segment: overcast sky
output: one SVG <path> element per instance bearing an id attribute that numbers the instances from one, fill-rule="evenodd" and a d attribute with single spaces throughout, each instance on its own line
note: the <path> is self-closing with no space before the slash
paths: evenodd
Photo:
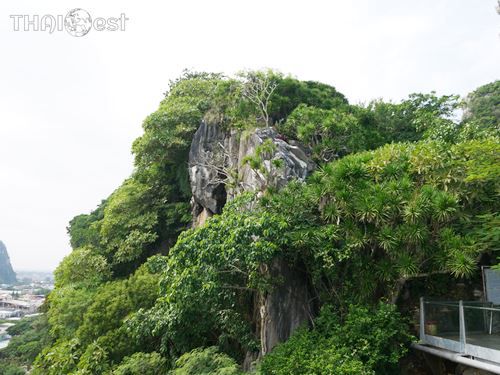
<path id="1" fill-rule="evenodd" d="M 495 0 L 424 0 L 260 1 L 219 1 L 215 0 L 146 2 L 130 1 L 45 1 L 2 0 L 0 9 L 0 238 L 7 246 L 15 269 L 52 270 L 70 250 L 66 229 L 68 221 L 75 215 L 88 212 L 113 191 L 132 171 L 131 143 L 141 132 L 141 121 L 157 108 L 170 79 L 177 77 L 184 68 L 231 73 L 244 69 L 273 68 L 305 80 L 317 80 L 333 85 L 354 103 L 380 98 L 400 100 L 412 92 L 429 92 L 466 94 L 478 86 L 500 78 L 500 16 L 495 12 Z M 125 31 L 91 31 L 84 37 L 74 37 L 65 32 L 14 32 L 12 14 L 65 15 L 71 8 L 85 8 L 93 18 L 127 16 Z"/>

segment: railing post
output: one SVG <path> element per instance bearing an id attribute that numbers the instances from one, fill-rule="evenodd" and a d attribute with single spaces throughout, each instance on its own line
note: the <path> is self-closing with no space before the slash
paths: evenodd
<path id="1" fill-rule="evenodd" d="M 425 309 L 424 305 L 425 305 L 424 301 L 424 297 L 421 297 L 420 300 L 420 340 L 421 342 L 425 342 Z"/>
<path id="2" fill-rule="evenodd" d="M 493 322 L 493 310 L 489 310 L 490 316 L 489 328 L 489 332 L 490 336 L 492 334 Z M 493 303 L 491 303 L 489 307 L 492 308 L 493 308 Z"/>
<path id="3" fill-rule="evenodd" d="M 464 309 L 463 302 L 461 299 L 459 302 L 459 324 L 460 340 L 461 352 L 465 354 L 466 342 L 465 321 L 464 314 Z"/>

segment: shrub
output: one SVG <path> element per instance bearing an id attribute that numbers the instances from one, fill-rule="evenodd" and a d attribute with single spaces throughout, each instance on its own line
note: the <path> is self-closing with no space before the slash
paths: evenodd
<path id="1" fill-rule="evenodd" d="M 286 342 L 277 346 L 274 350 L 263 359 L 259 371 L 263 374 L 334 374 L 338 375 L 361 374 L 386 374 L 397 373 L 397 367 L 399 360 L 406 352 L 410 337 L 407 333 L 408 329 L 393 305 L 382 304 L 374 311 L 365 307 L 351 306 L 350 311 L 344 319 L 340 319 L 331 307 L 324 307 L 316 320 L 314 329 L 310 330 L 303 328 L 296 333 Z"/>
<path id="2" fill-rule="evenodd" d="M 235 360 L 225 354 L 219 352 L 216 347 L 209 347 L 207 348 L 198 348 L 181 356 L 176 362 L 176 367 L 171 373 L 171 375 L 236 375 L 241 373 Z"/>
<path id="3" fill-rule="evenodd" d="M 6 363 L 0 362 L 0 374 L 5 375 L 23 375 L 27 373 L 21 368 L 13 364 Z"/>
<path id="4" fill-rule="evenodd" d="M 137 374 L 146 375 L 161 375 L 167 373 L 165 359 L 155 352 L 151 353 L 141 353 L 139 352 L 125 358 L 121 364 L 111 373 L 114 375 L 133 375 Z"/>

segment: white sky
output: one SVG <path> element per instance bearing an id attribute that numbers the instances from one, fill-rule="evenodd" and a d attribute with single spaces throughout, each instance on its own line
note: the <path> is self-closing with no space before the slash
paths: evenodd
<path id="1" fill-rule="evenodd" d="M 463 95 L 481 85 L 500 78 L 500 17 L 495 10 L 496 0 L 413 0 L 271 1 L 220 1 L 216 0 L 147 2 L 129 1 L 44 1 L 3 0 L 0 4 L 0 237 L 6 243 L 15 269 L 51 270 L 70 251 L 65 226 L 74 215 L 88 212 L 113 191 L 132 170 L 131 143 L 141 132 L 141 120 L 156 109 L 169 80 L 178 76 L 184 68 L 231 73 L 243 69 L 274 68 L 302 79 L 322 81 L 333 85 L 354 103 L 379 98 L 398 100 L 410 93 L 435 90 L 441 94 L 455 93 Z M 76 38 L 65 32 L 14 32 L 9 14 L 64 14 L 72 8 L 84 8 L 94 17 L 119 17 L 123 11 L 129 19 L 125 32 L 98 32 L 92 29 L 86 37 Z"/>

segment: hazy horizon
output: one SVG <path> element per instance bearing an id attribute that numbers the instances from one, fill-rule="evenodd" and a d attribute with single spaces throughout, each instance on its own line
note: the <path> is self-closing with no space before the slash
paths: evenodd
<path id="1" fill-rule="evenodd" d="M 448 0 L 415 2 L 395 0 L 372 1 L 290 2 L 179 1 L 145 6 L 129 1 L 70 3 L 59 0 L 46 5 L 30 1 L 5 1 L 0 4 L 0 36 L 4 57 L 0 62 L 0 170 L 0 238 L 7 247 L 14 270 L 51 272 L 70 250 L 66 227 L 73 216 L 91 211 L 129 176 L 133 169 L 132 143 L 142 132 L 141 125 L 144 118 L 156 109 L 171 79 L 178 77 L 185 68 L 231 74 L 242 69 L 272 68 L 304 80 L 316 80 L 333 85 L 353 103 L 366 102 L 377 98 L 398 101 L 413 92 L 431 92 L 465 95 L 479 86 L 500 78 L 500 16 L 495 12 L 496 0 Z M 128 19 L 125 31 L 101 32 L 93 30 L 83 37 L 74 37 L 65 32 L 14 31 L 10 15 L 57 15 L 82 6 L 93 16 L 118 17 L 123 13 Z M 263 22 L 271 22 L 274 33 L 262 26 Z"/>

